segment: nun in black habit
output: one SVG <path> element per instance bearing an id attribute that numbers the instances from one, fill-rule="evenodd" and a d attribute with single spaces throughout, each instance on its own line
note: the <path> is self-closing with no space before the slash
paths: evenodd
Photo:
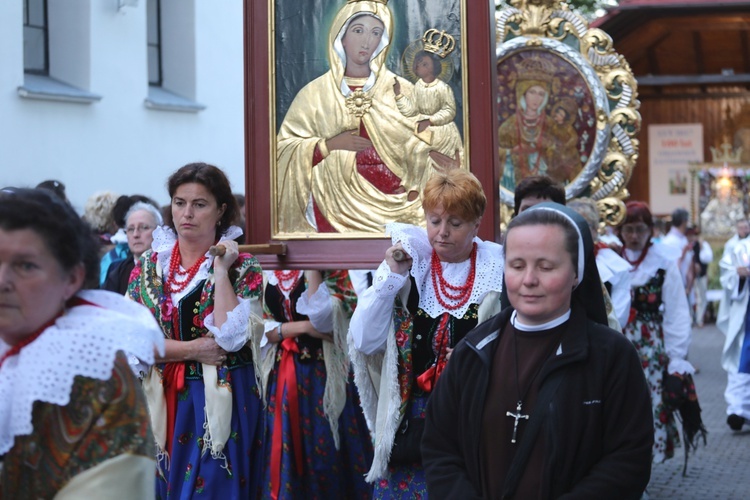
<path id="1" fill-rule="evenodd" d="M 540 203 L 510 221 L 504 240 L 505 278 L 510 305 L 496 316 L 474 329 L 454 350 L 428 406 L 422 448 L 429 495 L 442 498 L 639 498 L 649 482 L 653 428 L 649 393 L 635 349 L 623 335 L 607 327 L 606 313 L 590 233 L 584 219 L 572 210 L 555 203 Z"/>

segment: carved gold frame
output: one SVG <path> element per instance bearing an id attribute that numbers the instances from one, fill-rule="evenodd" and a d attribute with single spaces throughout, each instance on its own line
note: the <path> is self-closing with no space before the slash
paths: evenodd
<path id="1" fill-rule="evenodd" d="M 575 66 L 584 73 L 589 71 L 600 81 L 606 105 L 596 112 L 596 130 L 608 132 L 603 140 L 603 149 L 599 165 L 587 165 L 578 177 L 566 187 L 566 197 L 588 196 L 597 202 L 603 222 L 615 226 L 625 218 L 624 200 L 629 197 L 627 186 L 638 158 L 639 142 L 636 137 L 640 129 L 641 119 L 637 97 L 637 84 L 631 68 L 623 56 L 614 51 L 611 37 L 601 29 L 591 28 L 586 20 L 560 0 L 509 0 L 510 6 L 499 11 L 496 24 L 496 53 L 507 53 L 509 45 L 550 50 L 575 62 Z M 500 220 L 507 221 L 512 211 L 512 198 L 504 188 L 500 188 Z M 590 178 L 584 176 L 588 171 Z"/>

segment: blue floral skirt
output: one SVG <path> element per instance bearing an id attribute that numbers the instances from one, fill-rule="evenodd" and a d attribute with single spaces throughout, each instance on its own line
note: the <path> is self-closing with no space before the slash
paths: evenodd
<path id="1" fill-rule="evenodd" d="M 427 498 L 427 488 L 424 468 L 421 463 L 415 463 L 411 465 L 388 466 L 389 476 L 375 482 L 374 499 L 401 500 L 423 500 Z M 428 397 L 413 398 L 410 405 L 409 418 L 425 418 L 425 413 Z"/>
<path id="2" fill-rule="evenodd" d="M 171 456 L 159 458 L 156 488 L 156 499 L 216 498 L 256 498 L 263 466 L 262 457 L 262 405 L 255 380 L 253 364 L 231 369 L 228 375 L 231 385 L 233 403 L 230 436 L 223 450 L 226 460 L 212 458 L 210 450 L 203 451 L 205 412 L 205 398 L 203 380 L 186 380 L 184 390 L 178 396 Z"/>
<path id="3" fill-rule="evenodd" d="M 347 386 L 347 400 L 338 421 L 339 427 L 340 448 L 336 449 L 330 425 L 323 411 L 323 400 L 326 377 L 325 365 L 321 355 L 313 359 L 300 362 L 298 354 L 294 358 L 297 381 L 299 416 L 301 431 L 303 471 L 300 475 L 295 468 L 295 452 L 291 431 L 291 423 L 286 388 L 282 408 L 283 444 L 281 453 L 279 499 L 371 499 L 373 486 L 365 482 L 364 478 L 373 459 L 373 448 L 352 375 Z M 268 390 L 268 408 L 266 414 L 265 453 L 265 465 L 262 498 L 271 498 L 271 457 L 279 363 L 278 359 L 269 377 Z"/>

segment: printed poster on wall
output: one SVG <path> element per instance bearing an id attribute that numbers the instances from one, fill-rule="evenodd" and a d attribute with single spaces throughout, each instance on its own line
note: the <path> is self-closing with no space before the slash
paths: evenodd
<path id="1" fill-rule="evenodd" d="M 703 136 L 703 124 L 661 124 L 648 126 L 650 192 L 649 196 L 652 213 L 659 215 L 667 215 L 677 208 L 684 208 L 689 209 L 690 202 L 689 193 L 689 181 L 690 177 L 689 166 L 691 162 L 703 163 L 704 159 Z"/>

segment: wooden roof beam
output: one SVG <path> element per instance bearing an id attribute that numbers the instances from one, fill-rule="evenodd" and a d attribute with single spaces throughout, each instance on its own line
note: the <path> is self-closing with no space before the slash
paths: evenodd
<path id="1" fill-rule="evenodd" d="M 701 85 L 699 86 L 712 85 L 750 84 L 750 73 L 741 73 L 739 74 L 721 74 L 699 75 L 646 75 L 636 76 L 636 80 L 639 86 L 651 86 L 658 87 L 688 85 Z"/>

